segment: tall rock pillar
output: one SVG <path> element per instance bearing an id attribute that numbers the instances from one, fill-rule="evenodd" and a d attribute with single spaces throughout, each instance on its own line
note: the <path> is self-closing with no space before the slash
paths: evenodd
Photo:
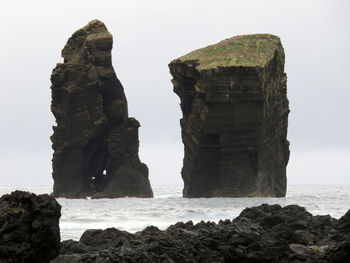
<path id="1" fill-rule="evenodd" d="M 89 196 L 98 197 L 121 197 L 125 196 L 148 197 L 153 196 L 148 177 L 148 169 L 146 165 L 140 162 L 138 155 L 138 129 L 140 125 L 136 119 L 128 117 L 127 101 L 121 84 L 116 75 L 112 65 L 111 52 L 113 41 L 112 36 L 103 23 L 97 20 L 93 20 L 89 24 L 75 32 L 69 39 L 61 54 L 65 63 L 59 63 L 54 69 L 51 76 L 51 82 L 52 98 L 51 109 L 56 119 L 57 126 L 53 126 L 54 132 L 51 138 L 54 151 L 52 163 L 53 163 L 54 195 L 58 196 L 76 198 Z"/>
<path id="2" fill-rule="evenodd" d="M 183 116 L 181 120 L 182 136 L 185 154 L 183 162 L 182 175 L 184 182 L 183 197 L 207 197 L 222 196 L 226 197 L 251 196 L 286 196 L 286 168 L 289 158 L 289 143 L 287 139 L 287 132 L 289 105 L 287 97 L 286 82 L 287 78 L 284 69 L 285 54 L 279 38 L 268 34 L 256 34 L 239 36 L 224 40 L 217 44 L 196 50 L 184 56 L 174 60 L 169 65 L 170 71 L 173 77 L 174 92 L 180 97 Z"/>

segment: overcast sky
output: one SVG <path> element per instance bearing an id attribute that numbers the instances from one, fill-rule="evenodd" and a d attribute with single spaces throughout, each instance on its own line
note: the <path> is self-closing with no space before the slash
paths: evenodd
<path id="1" fill-rule="evenodd" d="M 239 0 L 170 0 L 131 0 L 97 1 L 81 0 L 19 1 L 1 1 L 0 8 L 0 49 L 1 53 L 0 68 L 0 186 L 19 186 L 52 185 L 51 170 L 52 152 L 50 139 L 54 119 L 50 111 L 50 75 L 57 62 L 62 62 L 61 50 L 72 33 L 96 18 L 104 22 L 114 38 L 113 63 L 118 77 L 122 83 L 128 100 L 129 114 L 140 121 L 140 159 L 149 166 L 151 185 L 182 184 L 180 172 L 182 166 L 183 148 L 181 140 L 179 120 L 181 116 L 178 97 L 172 91 L 171 77 L 167 66 L 170 61 L 191 51 L 239 34 L 260 33 L 271 33 L 279 36 L 285 49 L 290 109 L 288 136 L 290 143 L 291 154 L 287 175 L 289 184 L 350 184 L 350 33 L 350 1 L 273 0 Z"/>

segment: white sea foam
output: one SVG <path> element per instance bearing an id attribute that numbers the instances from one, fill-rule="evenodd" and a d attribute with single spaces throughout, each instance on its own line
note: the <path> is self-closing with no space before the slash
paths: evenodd
<path id="1" fill-rule="evenodd" d="M 60 221 L 61 235 L 61 240 L 72 239 L 78 240 L 83 232 L 87 229 L 102 229 L 113 227 L 131 232 L 139 231 L 147 226 L 152 225 L 156 226 L 161 229 L 165 229 L 170 225 L 180 221 L 187 221 L 191 220 L 195 223 L 202 220 L 218 222 L 221 219 L 232 219 L 237 216 L 244 208 L 259 205 L 263 203 L 284 205 L 295 204 L 306 207 L 309 212 L 315 215 L 320 215 L 329 214 L 333 217 L 338 218 L 345 214 L 350 207 L 350 186 L 331 186 L 310 185 L 306 186 L 288 186 L 287 198 L 182 198 L 182 186 L 157 186 L 153 187 L 155 198 L 146 199 L 132 198 L 106 199 L 67 199 L 61 198 L 57 199 L 62 206 L 62 216 Z M 51 187 L 32 187 L 30 188 L 21 188 L 21 190 L 31 191 L 38 194 L 51 192 Z M 8 193 L 14 190 L 14 188 L 0 188 L 0 194 Z"/>

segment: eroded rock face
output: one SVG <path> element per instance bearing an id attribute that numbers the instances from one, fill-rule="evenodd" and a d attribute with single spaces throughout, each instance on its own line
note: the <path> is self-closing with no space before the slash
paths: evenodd
<path id="1" fill-rule="evenodd" d="M 51 109 L 56 119 L 57 126 L 53 127 L 54 133 L 51 138 L 54 150 L 53 163 L 54 195 L 69 198 L 76 198 L 89 196 L 98 197 L 122 197 L 126 196 L 147 197 L 153 196 L 148 177 L 148 167 L 140 161 L 138 154 L 139 143 L 138 134 L 139 123 L 136 119 L 128 117 L 127 101 L 121 84 L 116 75 L 111 62 L 112 37 L 103 23 L 97 20 L 92 20 L 89 24 L 75 32 L 69 39 L 62 52 L 64 63 L 59 63 L 53 71 L 51 77 L 52 102 Z"/>
<path id="2" fill-rule="evenodd" d="M 8 263 L 27 262 L 47 263 L 52 259 L 57 256 L 60 245 L 59 220 L 61 213 L 61 207 L 54 198 L 47 195 L 37 195 L 21 191 L 16 191 L 9 194 L 3 195 L 0 199 L 0 262 Z"/>
<path id="3" fill-rule="evenodd" d="M 104 230 L 87 230 L 78 241 L 68 240 L 61 243 L 60 255 L 51 263 L 84 262 L 164 262 L 170 263 L 179 262 L 205 262 L 209 263 L 216 262 L 281 262 L 285 263 L 294 262 L 326 263 L 331 262 L 348 262 L 350 245 L 348 231 L 348 218 L 344 217 L 339 220 L 334 219 L 329 216 L 313 216 L 302 207 L 295 205 L 285 206 L 264 204 L 259 206 L 245 209 L 237 218 L 216 223 L 203 221 L 197 224 L 179 222 L 162 231 L 156 227 L 152 226 L 134 234 L 112 228 Z"/>
<path id="4" fill-rule="evenodd" d="M 182 173 L 184 184 L 183 197 L 202 197 L 225 196 L 229 197 L 244 196 L 286 196 L 286 168 L 289 158 L 289 143 L 286 138 L 288 121 L 289 105 L 287 97 L 286 82 L 287 78 L 284 72 L 284 50 L 278 37 L 265 34 L 239 36 L 225 40 L 217 44 L 200 49 L 172 61 L 169 65 L 170 71 L 173 77 L 174 92 L 180 97 L 183 116 L 181 120 L 182 135 L 185 151 Z"/>

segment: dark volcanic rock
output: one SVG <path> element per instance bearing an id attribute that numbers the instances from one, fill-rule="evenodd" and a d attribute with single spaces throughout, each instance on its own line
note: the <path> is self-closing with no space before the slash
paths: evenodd
<path id="1" fill-rule="evenodd" d="M 225 40 L 217 44 L 194 51 L 178 59 L 172 61 L 169 65 L 170 71 L 173 77 L 174 92 L 180 97 L 183 116 L 181 120 L 182 138 L 185 148 L 182 175 L 184 182 L 184 197 L 241 196 L 285 196 L 286 190 L 286 168 L 289 158 L 289 143 L 286 138 L 288 121 L 289 106 L 286 87 L 287 76 L 284 72 L 284 50 L 278 37 L 266 34 L 239 36 Z"/>
<path id="2" fill-rule="evenodd" d="M 202 222 L 195 225 L 191 222 L 184 223 L 180 222 L 171 226 L 164 232 L 152 226 L 134 234 L 129 233 L 112 228 L 104 230 L 89 230 L 84 233 L 79 242 L 70 240 L 62 242 L 60 254 L 52 263 L 103 262 L 180 262 L 205 262 L 209 263 L 216 262 L 244 262 L 248 263 L 293 262 L 325 263 L 330 262 L 348 262 L 350 240 L 348 236 L 343 236 L 343 241 L 338 241 L 332 237 L 342 235 L 341 230 L 344 225 L 343 221 L 333 219 L 328 216 L 313 216 L 302 207 L 294 205 L 283 207 L 276 205 L 262 205 L 243 210 L 239 217 L 232 220 L 221 221 L 217 224 L 210 222 Z"/>
<path id="3" fill-rule="evenodd" d="M 59 222 L 61 207 L 54 198 L 47 195 L 37 195 L 21 191 L 15 191 L 10 194 L 4 195 L 0 198 L 0 262 L 3 263 L 31 262 L 42 263 L 48 262 L 52 259 L 57 256 L 59 249 L 60 241 Z"/>
<path id="4" fill-rule="evenodd" d="M 330 231 L 330 234 L 327 241 L 332 240 L 338 241 L 336 243 L 331 245 L 327 251 L 327 262 L 332 263 L 348 263 L 350 260 L 350 210 L 335 223 L 335 229 Z"/>
<path id="5" fill-rule="evenodd" d="M 92 195 L 96 197 L 122 197 L 126 196 L 147 197 L 153 196 L 148 177 L 148 167 L 139 161 L 138 150 L 139 146 L 138 133 L 139 123 L 136 119 L 128 117 L 127 101 L 122 86 L 115 73 L 111 61 L 112 37 L 103 23 L 97 20 L 93 20 L 87 25 L 73 34 L 62 51 L 64 63 L 59 63 L 53 71 L 51 78 L 52 101 L 51 109 L 56 119 L 57 125 L 51 138 L 54 150 L 53 161 L 54 196 L 77 198 Z"/>

